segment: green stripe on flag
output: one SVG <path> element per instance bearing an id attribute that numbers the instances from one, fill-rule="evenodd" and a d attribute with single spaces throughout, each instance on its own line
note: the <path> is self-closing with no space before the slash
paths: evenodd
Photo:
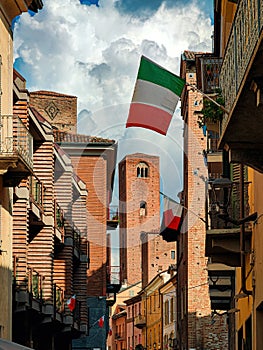
<path id="1" fill-rule="evenodd" d="M 176 75 L 168 71 L 146 58 L 146 57 L 142 56 L 138 73 L 137 79 L 145 80 L 164 87 L 174 92 L 177 96 L 181 96 L 185 83 L 185 81 Z"/>

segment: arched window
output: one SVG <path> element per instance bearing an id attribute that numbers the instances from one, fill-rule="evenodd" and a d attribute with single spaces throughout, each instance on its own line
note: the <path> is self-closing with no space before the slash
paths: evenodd
<path id="1" fill-rule="evenodd" d="M 145 201 L 141 201 L 140 204 L 140 217 L 142 217 L 146 216 L 146 208 L 147 206 Z"/>
<path id="2" fill-rule="evenodd" d="M 137 177 L 139 177 L 144 178 L 149 176 L 149 169 L 148 165 L 144 162 L 140 162 L 137 166 Z"/>

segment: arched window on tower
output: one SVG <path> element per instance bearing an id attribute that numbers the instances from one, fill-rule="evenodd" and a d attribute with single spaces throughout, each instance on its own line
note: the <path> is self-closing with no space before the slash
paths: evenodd
<path id="1" fill-rule="evenodd" d="M 145 201 L 141 201 L 140 204 L 140 217 L 142 217 L 146 216 L 146 208 L 147 206 Z"/>
<path id="2" fill-rule="evenodd" d="M 137 166 L 137 177 L 144 178 L 148 177 L 149 175 L 149 169 L 148 165 L 144 162 L 140 162 Z"/>

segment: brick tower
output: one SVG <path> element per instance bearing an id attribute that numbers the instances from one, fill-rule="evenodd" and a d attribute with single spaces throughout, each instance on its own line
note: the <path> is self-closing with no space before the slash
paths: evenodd
<path id="1" fill-rule="evenodd" d="M 144 286 L 159 272 L 168 268 L 169 264 L 174 263 L 175 244 L 166 242 L 159 236 L 160 228 L 160 186 L 159 157 L 157 156 L 135 153 L 137 154 L 127 155 L 119 164 L 119 198 L 120 202 L 119 206 L 120 216 L 120 263 L 122 274 L 122 281 L 127 281 L 128 285 L 143 280 Z M 144 258 L 142 260 L 142 248 Z"/>
<path id="2" fill-rule="evenodd" d="M 209 292 L 208 277 L 208 270 L 207 257 L 205 256 L 206 228 L 206 190 L 208 175 L 208 163 L 210 169 L 216 169 L 216 157 L 213 164 L 209 164 L 212 160 L 204 158 L 207 151 L 207 139 L 203 129 L 199 127 L 198 118 L 203 106 L 203 97 L 201 93 L 188 87 L 185 92 L 182 98 L 182 116 L 185 123 L 184 128 L 184 179 L 183 202 L 185 209 L 185 217 L 177 244 L 178 253 L 177 270 L 177 280 L 178 310 L 179 320 L 177 329 L 180 349 L 204 349 L 208 350 L 223 349 L 229 349 L 227 344 L 228 340 L 227 325 L 225 314 L 210 321 L 212 312 Z M 195 53 L 191 51 L 185 51 L 182 56 L 181 65 L 181 77 L 185 79 L 188 84 L 195 85 L 197 80 Z"/>

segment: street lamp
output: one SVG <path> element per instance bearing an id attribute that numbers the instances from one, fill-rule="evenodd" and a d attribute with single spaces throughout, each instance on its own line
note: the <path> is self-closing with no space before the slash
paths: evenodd
<path id="1" fill-rule="evenodd" d="M 223 218 L 225 218 L 229 216 L 227 210 L 230 203 L 230 200 L 233 187 L 233 182 L 229 179 L 224 177 L 222 178 L 218 178 L 214 180 L 211 184 L 214 200 L 216 205 L 219 210 L 218 211 L 218 215 L 219 215 Z"/>

